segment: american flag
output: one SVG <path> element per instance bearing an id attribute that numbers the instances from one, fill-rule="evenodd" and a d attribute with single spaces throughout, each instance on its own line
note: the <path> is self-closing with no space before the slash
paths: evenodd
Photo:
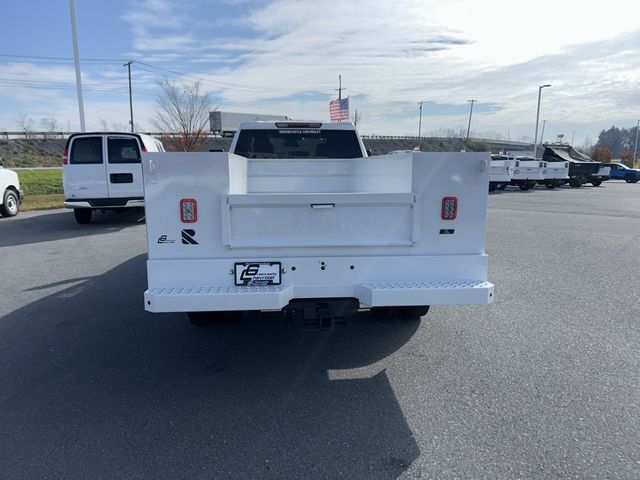
<path id="1" fill-rule="evenodd" d="M 348 96 L 347 98 L 341 99 L 332 100 L 330 103 L 330 117 L 331 121 L 347 120 L 349 117 L 349 101 Z"/>

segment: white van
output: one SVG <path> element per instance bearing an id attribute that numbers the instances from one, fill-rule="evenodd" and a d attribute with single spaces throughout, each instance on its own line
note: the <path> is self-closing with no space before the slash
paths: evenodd
<path id="1" fill-rule="evenodd" d="M 17 215 L 23 199 L 23 193 L 21 189 L 18 176 L 14 171 L 4 168 L 0 161 L 0 216 L 9 217 Z"/>
<path id="2" fill-rule="evenodd" d="M 132 133 L 97 133 L 78 133 L 70 136 L 65 147 L 63 162 L 63 183 L 65 199 L 65 207 L 73 209 L 76 221 L 81 224 L 90 223 L 93 210 L 121 209 L 144 206 L 144 199 L 141 164 L 141 152 L 164 152 L 163 143 L 148 135 Z"/>

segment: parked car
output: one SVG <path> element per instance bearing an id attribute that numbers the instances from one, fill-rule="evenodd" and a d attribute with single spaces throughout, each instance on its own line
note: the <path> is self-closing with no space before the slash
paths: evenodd
<path id="1" fill-rule="evenodd" d="M 113 209 L 117 210 L 144 206 L 144 199 L 141 163 L 141 152 L 165 152 L 162 143 L 149 135 L 130 133 L 113 133 L 97 132 L 95 133 L 78 133 L 70 136 L 66 144 L 63 161 L 63 180 L 65 207 L 73 209 L 76 221 L 81 224 L 90 223 L 93 211 L 97 209 L 104 210 Z"/>
<path id="2" fill-rule="evenodd" d="M 636 183 L 640 178 L 640 169 L 630 168 L 624 165 L 616 163 L 607 163 L 606 166 L 610 167 L 610 178 L 613 179 L 624 180 L 628 183 Z"/>
<path id="3" fill-rule="evenodd" d="M 18 214 L 23 198 L 23 193 L 21 189 L 18 176 L 14 171 L 4 168 L 0 162 L 0 215 L 7 217 L 14 216 Z"/>

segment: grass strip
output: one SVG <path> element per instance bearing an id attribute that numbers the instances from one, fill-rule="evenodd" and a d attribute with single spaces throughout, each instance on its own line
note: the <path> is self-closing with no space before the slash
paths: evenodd
<path id="1" fill-rule="evenodd" d="M 62 183 L 62 169 L 35 169 L 33 170 L 20 170 L 16 171 L 19 177 L 20 183 L 25 196 L 21 209 L 23 211 L 45 209 L 62 208 L 64 205 L 64 195 Z"/>

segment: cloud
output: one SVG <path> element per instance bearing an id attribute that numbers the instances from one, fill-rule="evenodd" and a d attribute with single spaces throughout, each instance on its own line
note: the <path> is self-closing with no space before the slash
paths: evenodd
<path id="1" fill-rule="evenodd" d="M 639 106 L 637 87 L 640 77 L 640 30 L 626 0 L 610 0 L 605 6 L 575 1 L 540 0 L 530 4 L 505 0 L 395 0 L 354 0 L 338 4 L 308 0 L 195 0 L 184 4 L 165 0 L 136 0 L 121 17 L 133 36 L 124 56 L 203 79 L 202 86 L 220 100 L 222 110 L 287 114 L 295 117 L 327 119 L 329 99 L 336 96 L 339 74 L 352 104 L 362 115 L 361 129 L 364 133 L 417 134 L 418 102 L 424 101 L 423 132 L 467 128 L 469 97 L 480 100 L 474 108 L 472 131 L 497 132 L 514 137 L 533 135 L 538 84 L 550 83 L 554 86 L 543 91 L 541 114 L 552 125 L 574 126 L 581 135 L 595 136 L 600 128 L 615 123 L 626 127 L 635 122 Z M 127 86 L 120 66 L 93 69 L 83 65 L 83 78 L 89 88 L 111 90 L 118 103 Z M 157 80 L 171 73 L 133 64 L 135 101 L 151 101 Z M 46 67 L 17 75 L 30 80 L 53 79 L 73 85 L 73 68 Z M 38 95 L 53 98 L 57 93 L 32 89 L 10 90 L 18 96 Z M 67 101 L 73 102 L 73 92 L 68 92 Z"/>

